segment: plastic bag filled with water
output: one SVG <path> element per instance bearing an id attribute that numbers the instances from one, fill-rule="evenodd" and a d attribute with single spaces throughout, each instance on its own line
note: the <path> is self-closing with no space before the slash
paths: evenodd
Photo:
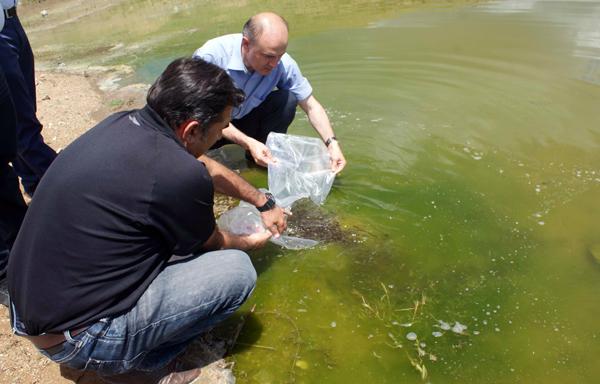
<path id="1" fill-rule="evenodd" d="M 259 212 L 254 206 L 242 201 L 238 206 L 231 209 L 222 214 L 217 221 L 217 225 L 222 229 L 237 235 L 249 235 L 253 233 L 262 232 L 267 230 L 264 226 Z M 310 248 L 318 244 L 318 241 L 290 236 L 282 235 L 277 238 L 272 238 L 269 240 L 273 243 L 288 249 L 296 250 Z"/>
<path id="2" fill-rule="evenodd" d="M 331 190 L 335 175 L 331 169 L 330 158 L 325 145 L 320 139 L 270 132 L 266 144 L 273 156 L 277 159 L 276 163 L 268 165 L 268 183 L 269 189 L 276 199 L 278 204 L 283 207 L 290 207 L 294 201 L 308 196 L 315 204 L 322 204 Z"/>

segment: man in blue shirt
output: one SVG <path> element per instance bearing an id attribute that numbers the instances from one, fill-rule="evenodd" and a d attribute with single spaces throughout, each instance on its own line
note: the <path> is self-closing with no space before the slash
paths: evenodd
<path id="1" fill-rule="evenodd" d="M 234 109 L 231 123 L 223 132 L 224 140 L 219 141 L 215 147 L 230 143 L 236 143 L 243 147 L 258 165 L 265 166 L 275 160 L 264 143 L 270 132 L 286 133 L 294 117 L 296 105 L 300 105 L 307 115 L 310 122 L 325 143 L 331 159 L 332 170 L 338 174 L 345 166 L 346 161 L 324 109 L 312 94 L 312 88 L 308 81 L 302 74 L 296 62 L 286 51 L 288 42 L 288 24 L 282 17 L 274 13 L 266 12 L 251 17 L 244 26 L 242 34 L 232 34 L 219 37 L 208 41 L 194 53 L 194 57 L 199 57 L 224 69 L 230 75 L 237 87 L 245 91 L 246 99 L 242 105 Z"/>

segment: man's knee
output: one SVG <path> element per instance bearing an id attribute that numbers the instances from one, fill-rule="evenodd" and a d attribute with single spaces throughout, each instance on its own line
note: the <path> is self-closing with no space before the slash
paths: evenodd
<path id="1" fill-rule="evenodd" d="M 283 114 L 289 116 L 294 116 L 298 101 L 294 93 L 288 90 L 277 90 L 272 92 L 273 97 L 275 97 L 280 110 L 282 110 Z"/>
<path id="2" fill-rule="evenodd" d="M 245 252 L 237 250 L 229 250 L 226 254 L 222 256 L 222 261 L 228 273 L 228 277 L 227 282 L 229 294 L 232 300 L 234 305 L 241 305 L 250 295 L 256 286 L 257 275 L 249 257 Z"/>
<path id="3" fill-rule="evenodd" d="M 295 95 L 288 90 L 276 90 L 269 95 L 270 101 L 270 106 L 267 121 L 265 127 L 267 131 L 265 135 L 265 141 L 268 133 L 272 131 L 280 133 L 286 133 L 288 128 L 294 119 L 297 105 L 297 99 Z"/>

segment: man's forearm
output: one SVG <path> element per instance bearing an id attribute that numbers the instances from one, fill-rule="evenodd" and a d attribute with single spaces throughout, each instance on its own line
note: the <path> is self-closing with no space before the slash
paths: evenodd
<path id="1" fill-rule="evenodd" d="M 217 228 L 215 228 L 214 232 L 204 244 L 203 247 L 204 250 L 209 251 L 224 249 L 245 249 L 246 244 L 243 244 L 243 238 L 239 236 L 234 235 L 226 231 L 223 231 Z"/>
<path id="2" fill-rule="evenodd" d="M 310 96 L 308 99 L 299 103 L 300 107 L 304 110 L 311 124 L 320 136 L 324 142 L 335 135 L 329 119 L 325 110 L 322 106 L 314 97 L 315 96 Z"/>
<path id="3" fill-rule="evenodd" d="M 239 145 L 246 150 L 250 149 L 249 148 L 249 143 L 248 141 L 250 138 L 232 124 L 230 123 L 228 127 L 223 130 L 223 137 L 228 140 L 234 143 Z"/>
<path id="4" fill-rule="evenodd" d="M 300 102 L 299 104 L 306 113 L 311 124 L 320 135 L 327 148 L 330 158 L 332 169 L 336 174 L 342 171 L 347 163 L 337 140 L 332 140 L 335 136 L 334 132 L 327 115 L 324 109 L 318 101 L 311 95 L 309 98 Z"/>
<path id="5" fill-rule="evenodd" d="M 212 178 L 214 186 L 217 192 L 245 201 L 255 206 L 261 206 L 265 204 L 267 200 L 264 194 L 250 184 L 235 172 L 216 161 L 204 155 L 199 158 L 206 166 L 208 171 Z"/>

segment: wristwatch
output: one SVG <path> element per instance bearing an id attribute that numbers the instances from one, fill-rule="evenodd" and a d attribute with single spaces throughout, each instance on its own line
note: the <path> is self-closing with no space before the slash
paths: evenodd
<path id="1" fill-rule="evenodd" d="M 334 136 L 332 136 L 329 138 L 324 142 L 326 147 L 330 147 L 329 146 L 332 142 L 333 141 L 337 141 L 337 138 Z"/>
<path id="2" fill-rule="evenodd" d="M 274 197 L 271 193 L 267 192 L 266 191 L 265 196 L 267 198 L 267 202 L 263 205 L 259 207 L 256 207 L 259 212 L 264 212 L 268 211 L 272 209 L 276 206 L 276 202 Z"/>

